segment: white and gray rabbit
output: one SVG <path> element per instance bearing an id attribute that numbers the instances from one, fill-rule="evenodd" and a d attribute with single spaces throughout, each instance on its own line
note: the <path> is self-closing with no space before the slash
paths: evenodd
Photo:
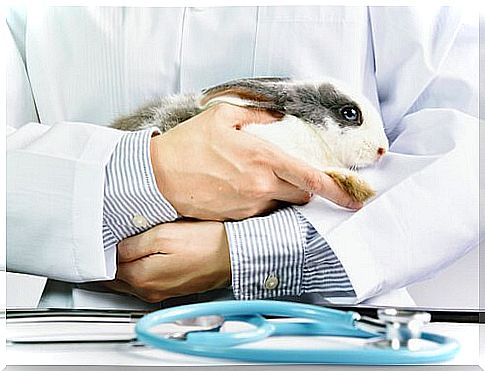
<path id="1" fill-rule="evenodd" d="M 118 118 L 111 126 L 115 128 L 134 131 L 154 126 L 165 132 L 215 104 L 222 102 L 230 103 L 235 105 L 276 111 L 284 115 L 282 119 L 269 124 L 249 124 L 240 128 L 280 147 L 285 152 L 323 171 L 334 179 L 334 181 L 356 201 L 366 201 L 375 194 L 372 188 L 361 178 L 355 170 L 373 164 L 383 156 L 388 149 L 388 142 L 379 113 L 366 98 L 344 86 L 341 82 L 330 79 L 316 82 L 298 81 L 287 78 L 249 78 L 234 80 L 203 90 L 199 97 L 194 94 L 176 95 L 162 98 L 143 107 L 132 114 Z"/>

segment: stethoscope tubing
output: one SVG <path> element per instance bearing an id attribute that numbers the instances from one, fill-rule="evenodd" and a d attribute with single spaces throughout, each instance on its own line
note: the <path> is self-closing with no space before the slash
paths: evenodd
<path id="1" fill-rule="evenodd" d="M 451 359 L 459 350 L 459 344 L 452 339 L 437 334 L 423 333 L 421 338 L 439 344 L 438 348 L 417 351 L 384 349 L 368 345 L 357 348 L 298 349 L 250 348 L 240 344 L 261 340 L 271 336 L 308 335 L 347 336 L 370 338 L 376 336 L 354 328 L 354 322 L 358 315 L 352 312 L 346 312 L 304 304 L 267 301 L 246 302 L 216 302 L 196 304 L 154 312 L 140 319 L 135 328 L 138 340 L 154 347 L 180 353 L 198 356 L 232 359 L 252 362 L 354 364 L 358 365 L 369 364 L 379 365 L 394 364 L 413 364 L 441 362 Z M 149 331 L 152 327 L 177 320 L 218 314 L 228 320 L 243 320 L 256 326 L 256 330 L 245 331 L 237 333 L 207 333 L 201 332 L 189 333 L 186 340 L 176 340 L 159 336 Z M 255 313 L 273 316 L 312 319 L 319 322 L 309 323 L 274 323 Z"/>
<path id="2" fill-rule="evenodd" d="M 164 323 L 172 322 L 177 320 L 193 318 L 201 316 L 205 316 L 218 315 L 223 317 L 236 316 L 253 316 L 259 313 L 270 316 L 312 319 L 319 322 L 330 321 L 335 324 L 338 323 L 340 327 L 354 328 L 354 321 L 361 316 L 357 313 L 349 311 L 348 312 L 305 304 L 297 303 L 292 303 L 264 300 L 256 300 L 252 301 L 220 301 L 188 305 L 161 310 L 150 313 L 139 320 L 136 327 L 141 328 L 147 328 Z"/>
<path id="3" fill-rule="evenodd" d="M 311 334 L 311 330 L 319 332 L 323 335 L 330 335 L 336 331 L 343 334 L 342 336 L 355 336 L 354 320 L 360 315 L 352 312 L 347 312 L 304 304 L 279 302 L 260 300 L 243 302 L 229 301 L 223 301 L 188 305 L 181 307 L 177 307 L 151 313 L 139 320 L 135 328 L 136 333 L 145 332 L 157 325 L 195 317 L 219 315 L 227 321 L 243 321 L 253 324 L 257 328 L 252 330 L 233 333 L 196 332 L 188 334 L 186 341 L 194 344 L 198 343 L 205 345 L 207 341 L 216 343 L 220 346 L 227 347 L 258 341 L 279 334 Z M 271 323 L 256 313 L 263 313 L 270 316 L 299 317 L 308 319 L 319 320 L 314 324 L 277 324 Z M 324 321 L 329 323 L 322 326 L 317 324 Z"/>
<path id="4" fill-rule="evenodd" d="M 368 348 L 362 350 L 350 349 L 336 349 L 308 350 L 300 349 L 250 348 L 236 347 L 232 348 L 220 347 L 210 347 L 199 344 L 188 344 L 162 338 L 146 336 L 139 336 L 138 340 L 155 347 L 179 353 L 197 356 L 230 359 L 252 362 L 287 363 L 314 363 L 368 365 L 383 365 L 437 363 L 449 360 L 455 356 L 458 351 L 457 343 L 445 341 L 437 350 L 413 352 L 402 350 L 398 351 Z"/>

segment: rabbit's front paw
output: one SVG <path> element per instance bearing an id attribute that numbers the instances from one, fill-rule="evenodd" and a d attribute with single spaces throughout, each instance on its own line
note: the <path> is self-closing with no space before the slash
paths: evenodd
<path id="1" fill-rule="evenodd" d="M 339 169 L 324 170 L 324 173 L 330 176 L 341 189 L 351 196 L 354 201 L 364 202 L 375 195 L 375 191 L 371 188 L 369 184 L 358 176 L 358 174 L 354 172 L 349 170 Z"/>

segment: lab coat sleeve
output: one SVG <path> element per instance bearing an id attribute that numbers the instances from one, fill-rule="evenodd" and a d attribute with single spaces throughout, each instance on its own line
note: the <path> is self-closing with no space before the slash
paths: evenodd
<path id="1" fill-rule="evenodd" d="M 62 123 L 52 126 L 39 124 L 25 63 L 24 39 L 25 25 L 21 12 L 10 12 L 8 16 L 7 47 L 7 152 L 6 156 L 7 172 L 6 187 L 7 245 L 6 254 L 8 270 L 39 275 L 61 280 L 76 282 L 112 278 L 116 269 L 115 260 L 106 256 L 103 251 L 102 230 L 103 191 L 105 167 L 116 145 L 124 133 L 116 130 L 83 123 Z"/>
<path id="2" fill-rule="evenodd" d="M 24 62 L 25 54 L 23 33 L 24 35 L 23 22 L 19 21 L 17 22 L 7 23 L 3 25 L 7 29 L 5 34 L 6 58 L 6 89 L 6 104 L 7 108 L 6 112 L 7 130 L 7 134 L 17 128 L 29 122 L 39 122 L 27 73 Z M 8 18 L 19 18 L 20 16 L 11 11 Z M 16 30 L 11 29 L 16 27 Z"/>
<path id="3" fill-rule="evenodd" d="M 461 17 L 448 8 L 441 8 L 434 12 L 420 13 L 416 8 L 379 7 L 369 9 L 375 57 L 376 80 L 383 117 L 388 135 L 392 141 L 390 152 L 398 153 L 404 164 L 425 163 L 420 168 L 399 180 L 389 189 L 347 220 L 323 235 L 344 266 L 356 293 L 357 302 L 431 277 L 478 245 L 479 239 L 478 212 L 478 135 L 477 102 L 478 51 L 477 28 L 461 22 Z"/>
<path id="4" fill-rule="evenodd" d="M 229 244 L 231 258 L 232 284 L 234 296 L 238 299 L 246 300 L 285 296 L 297 296 L 305 293 L 318 292 L 331 297 L 354 296 L 354 292 L 344 269 L 324 239 L 320 236 L 309 222 L 295 209 L 290 207 L 273 212 L 266 216 L 249 218 L 238 222 L 226 222 L 225 226 Z"/>
<path id="5" fill-rule="evenodd" d="M 65 281 L 78 282 L 113 278 L 116 266 L 115 261 L 104 254 L 102 235 L 105 167 L 116 145 L 124 133 L 120 131 L 83 123 L 66 123 L 51 126 L 35 123 L 26 124 L 7 137 L 7 270 L 12 271 L 34 274 Z"/>

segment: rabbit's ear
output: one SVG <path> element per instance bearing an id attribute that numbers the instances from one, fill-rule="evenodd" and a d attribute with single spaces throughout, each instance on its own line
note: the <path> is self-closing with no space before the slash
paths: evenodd
<path id="1" fill-rule="evenodd" d="M 212 87 L 202 90 L 202 95 L 199 100 L 199 105 L 204 106 L 214 99 L 225 96 L 234 96 L 244 101 L 244 105 L 257 108 L 267 109 L 284 113 L 284 103 L 287 95 L 286 84 L 290 79 L 285 77 L 267 77 L 263 78 L 247 78 L 234 80 Z"/>

